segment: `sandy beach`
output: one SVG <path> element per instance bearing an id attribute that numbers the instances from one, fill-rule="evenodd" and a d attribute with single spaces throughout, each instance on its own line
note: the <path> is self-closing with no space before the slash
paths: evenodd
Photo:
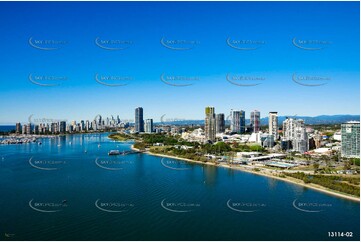
<path id="1" fill-rule="evenodd" d="M 335 196 L 350 200 L 357 202 L 360 202 L 360 198 L 356 197 L 350 195 L 337 192 L 321 186 L 316 184 L 305 184 L 304 182 L 294 178 L 288 177 L 285 178 L 270 174 L 271 173 L 259 172 L 252 170 L 250 170 L 240 166 L 235 166 L 237 165 L 232 166 L 225 164 L 217 164 L 209 162 L 206 163 L 189 159 L 171 156 L 162 154 L 158 154 L 147 151 L 143 153 L 155 156 L 186 161 L 191 163 L 195 163 L 203 165 L 207 165 L 227 168 L 237 170 L 254 174 L 280 180 L 287 182 L 304 187 L 305 187 L 334 196 Z M 133 147 L 133 145 L 132 144 L 131 149 L 139 151 L 139 150 Z"/>

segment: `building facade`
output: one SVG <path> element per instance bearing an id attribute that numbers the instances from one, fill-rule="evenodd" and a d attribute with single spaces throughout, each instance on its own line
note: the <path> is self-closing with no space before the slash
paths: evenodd
<path id="1" fill-rule="evenodd" d="M 65 133 L 66 131 L 66 121 L 60 121 L 59 128 L 60 133 Z"/>
<path id="2" fill-rule="evenodd" d="M 216 139 L 216 120 L 215 111 L 214 107 L 206 107 L 205 110 L 205 137 L 206 141 L 209 141 L 214 142 Z"/>
<path id="3" fill-rule="evenodd" d="M 135 132 L 144 132 L 144 125 L 143 112 L 143 108 L 141 107 L 139 107 L 135 109 Z"/>
<path id="4" fill-rule="evenodd" d="M 274 140 L 277 140 L 279 136 L 278 135 L 278 113 L 276 112 L 269 112 L 269 134 L 274 136 Z"/>
<path id="5" fill-rule="evenodd" d="M 16 123 L 16 134 L 20 134 L 21 132 L 21 123 L 17 122 L 19 123 Z"/>
<path id="6" fill-rule="evenodd" d="M 342 157 L 355 158 L 359 158 L 360 156 L 360 122 L 356 121 L 351 121 L 340 125 L 342 126 L 341 127 L 341 155 Z"/>
<path id="7" fill-rule="evenodd" d="M 304 120 L 300 119 L 287 118 L 283 123 L 283 141 L 291 141 L 292 147 L 287 147 L 287 150 L 291 150 L 302 153 L 307 152 L 309 149 L 309 139 L 307 134 L 305 125 Z"/>
<path id="8" fill-rule="evenodd" d="M 152 133 L 154 129 L 153 128 L 153 119 L 146 119 L 145 122 L 145 132 L 148 133 Z"/>
<path id="9" fill-rule="evenodd" d="M 245 133 L 245 111 L 241 110 L 240 111 L 236 110 L 231 110 L 231 132 L 235 133 L 239 133 L 240 134 Z"/>
<path id="10" fill-rule="evenodd" d="M 223 113 L 220 113 L 216 115 L 216 133 L 224 133 L 225 131 L 225 117 Z"/>
<path id="11" fill-rule="evenodd" d="M 260 130 L 260 111 L 256 110 L 255 110 L 251 112 L 250 117 L 250 122 L 252 129 L 252 130 L 254 133 L 258 133 Z"/>

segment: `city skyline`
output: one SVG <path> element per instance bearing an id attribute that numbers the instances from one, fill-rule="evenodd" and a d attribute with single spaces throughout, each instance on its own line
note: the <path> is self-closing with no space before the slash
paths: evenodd
<path id="1" fill-rule="evenodd" d="M 11 1 L 0 2 L 0 55 L 2 59 L 0 78 L 0 190 L 1 194 L 0 235 L 1 240 L 26 241 L 311 241 L 360 240 L 360 30 L 360 1 L 139 1 Z"/>
<path id="2" fill-rule="evenodd" d="M 8 124 L 23 120 L 32 114 L 42 117 L 51 117 L 67 119 L 90 119 L 99 112 L 108 117 L 118 109 L 123 117 L 133 117 L 133 107 L 142 106 L 155 118 L 165 114 L 169 117 L 187 119 L 203 119 L 200 111 L 206 106 L 215 106 L 223 112 L 231 108 L 245 110 L 247 114 L 256 109 L 264 113 L 274 109 L 286 115 L 305 115 L 309 116 L 343 114 L 359 114 L 359 27 L 357 2 L 314 3 L 310 2 L 276 3 L 265 3 L 261 9 L 258 3 L 208 3 L 206 10 L 201 3 L 156 3 L 140 5 L 136 3 L 122 3 L 122 8 L 117 7 L 119 3 L 84 3 L 87 7 L 82 16 L 76 15 L 60 20 L 53 18 L 65 9 L 61 3 L 52 3 L 55 7 L 48 10 L 46 3 L 36 3 L 34 8 L 27 8 L 27 3 L 4 3 L 0 11 L 0 19 L 9 24 L 0 26 L 0 30 L 4 35 L 0 42 L 5 47 L 1 53 L 7 61 L 3 63 L 2 79 L 7 81 L 0 82 L 2 100 L 0 107 L 6 114 L 0 117 L 0 124 Z M 125 49 L 112 51 L 100 48 L 96 45 L 107 40 L 121 40 L 128 44 Z M 162 45 L 182 40 L 193 44 L 188 50 L 175 50 Z M 57 49 L 48 51 L 31 46 L 42 40 L 53 40 Z M 235 45 L 243 41 L 255 41 L 256 50 L 241 51 Z M 101 17 L 92 24 L 92 28 L 80 32 L 85 20 L 97 14 Z M 308 50 L 296 45 L 312 40 L 319 50 Z M 79 3 L 69 3 L 66 8 L 71 14 L 79 8 Z M 129 11 L 135 7 L 143 17 L 141 21 Z M 16 8 L 22 15 L 14 21 L 11 12 Z M 186 12 L 188 17 L 183 19 L 181 23 L 177 20 L 181 11 Z M 102 9 L 115 18 L 101 18 Z M 256 86 L 241 86 L 246 78 Z M 214 13 L 228 10 L 227 18 Z M 42 86 L 34 83 L 53 84 L 55 78 L 57 86 Z M 306 81 L 313 77 L 325 78 L 321 81 Z M 41 21 L 31 18 L 33 14 L 48 21 Z M 321 84 L 320 86 L 308 86 L 301 83 Z"/>
<path id="3" fill-rule="evenodd" d="M 134 107 L 133 112 L 129 117 L 125 116 L 121 116 L 120 114 L 112 113 L 108 115 L 98 114 L 94 115 L 94 117 L 86 118 L 82 117 L 78 119 L 72 118 L 64 118 L 45 116 L 37 116 L 33 114 L 29 115 L 23 120 L 16 120 L 12 122 L 8 122 L 2 123 L 0 121 L 0 126 L 12 126 L 18 123 L 52 123 L 53 119 L 54 121 L 59 122 L 63 120 L 70 123 L 74 121 L 78 122 L 83 121 L 92 121 L 96 119 L 100 116 L 111 119 L 111 118 L 118 119 L 123 122 L 135 123 L 134 114 Z M 152 119 L 156 123 L 168 122 L 187 121 L 200 121 L 205 119 L 202 116 L 202 111 L 204 111 L 204 106 L 200 113 L 200 118 L 183 118 L 179 116 L 172 117 L 164 113 L 158 117 L 154 115 L 148 113 L 144 116 L 144 120 L 147 119 Z M 321 116 L 330 116 L 328 117 L 337 116 L 359 116 L 359 114 L 341 114 L 329 115 L 321 114 L 313 116 L 304 115 L 298 114 L 284 114 L 280 113 L 279 117 L 285 117 L 283 118 L 292 117 L 304 117 L 315 118 Z M 248 112 L 245 110 L 245 116 L 246 124 L 251 124 L 251 118 L 250 116 L 252 112 L 257 111 L 265 114 L 260 116 L 260 120 L 269 118 L 268 111 L 264 112 L 257 110 L 252 110 Z M 225 114 L 225 121 L 231 121 L 231 111 L 236 109 L 231 109 L 223 111 L 217 112 L 217 114 Z M 259 125 L 269 125 L 264 123 L 262 124 L 260 123 Z M 283 123 L 279 121 L 279 126 Z M 46 121 L 40 121 L 44 119 Z M 33 120 L 37 120 L 34 122 Z"/>

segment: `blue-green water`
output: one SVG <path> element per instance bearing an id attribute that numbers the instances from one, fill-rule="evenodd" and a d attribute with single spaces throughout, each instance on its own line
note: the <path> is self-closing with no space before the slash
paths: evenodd
<path id="1" fill-rule="evenodd" d="M 110 149 L 129 150 L 131 144 L 111 141 L 107 138 L 107 134 L 86 134 L 60 137 L 42 140 L 42 146 L 36 143 L 17 145 L 0 145 L 0 206 L 0 240 L 338 240 L 359 240 L 359 203 L 331 196 L 305 188 L 273 179 L 218 167 L 187 164 L 179 161 L 141 154 L 135 154 L 124 156 L 107 156 Z M 327 232 L 352 232 L 353 237 L 329 238 Z"/>

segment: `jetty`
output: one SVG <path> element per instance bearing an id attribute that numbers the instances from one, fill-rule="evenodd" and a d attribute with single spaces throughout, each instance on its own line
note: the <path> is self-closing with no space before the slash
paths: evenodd
<path id="1" fill-rule="evenodd" d="M 108 155 L 128 155 L 133 154 L 144 153 L 141 151 L 130 150 L 124 151 L 114 150 L 110 150 L 108 153 Z"/>

